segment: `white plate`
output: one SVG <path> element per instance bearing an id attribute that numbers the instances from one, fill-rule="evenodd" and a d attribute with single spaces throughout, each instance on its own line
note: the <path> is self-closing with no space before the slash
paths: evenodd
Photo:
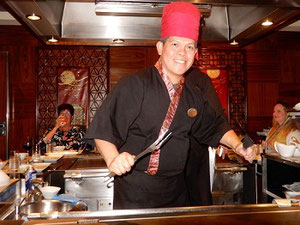
<path id="1" fill-rule="evenodd" d="M 41 156 L 42 160 L 45 162 L 51 163 L 55 163 L 63 156 L 61 155 L 52 155 L 54 156 L 50 155 L 46 155 L 48 156 Z"/>
<path id="2" fill-rule="evenodd" d="M 38 172 L 42 172 L 44 170 L 49 166 L 52 164 L 50 163 L 33 163 L 32 165 L 34 169 Z"/>
<path id="3" fill-rule="evenodd" d="M 54 146 L 53 149 L 55 151 L 63 151 L 64 150 L 66 146 Z"/>
<path id="4" fill-rule="evenodd" d="M 61 157 L 64 155 L 75 155 L 79 153 L 78 151 L 70 150 L 65 150 L 63 151 L 56 151 L 48 153 L 45 154 L 52 157 L 54 157 L 52 156 L 56 157 L 60 156 Z"/>

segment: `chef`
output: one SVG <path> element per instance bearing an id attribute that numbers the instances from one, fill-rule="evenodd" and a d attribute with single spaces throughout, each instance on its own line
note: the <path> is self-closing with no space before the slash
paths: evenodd
<path id="1" fill-rule="evenodd" d="M 189 202 L 184 177 L 184 168 L 186 163 L 191 136 L 201 143 L 215 147 L 220 142 L 232 148 L 246 159 L 251 162 L 255 155 L 252 148 L 244 149 L 240 140 L 228 124 L 223 114 L 209 104 L 209 95 L 203 95 L 202 92 L 213 93 L 212 98 L 217 97 L 208 78 L 195 69 L 191 69 L 197 49 L 200 15 L 198 8 L 193 4 L 185 2 L 173 2 L 164 7 L 161 29 L 161 38 L 156 45 L 160 57 L 157 63 L 153 66 L 145 68 L 121 79 L 102 104 L 91 123 L 86 135 L 86 139 L 93 140 L 104 159 L 110 171 L 116 174 L 114 182 L 114 209 L 128 209 L 187 206 Z M 162 136 L 166 130 L 172 131 L 172 137 L 159 149 L 134 162 L 135 156 L 144 150 L 150 144 Z"/>

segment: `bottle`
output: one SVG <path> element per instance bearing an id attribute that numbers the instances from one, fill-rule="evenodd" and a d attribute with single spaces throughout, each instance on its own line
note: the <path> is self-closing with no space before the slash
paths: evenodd
<path id="1" fill-rule="evenodd" d="M 30 163 L 29 166 L 29 167 L 25 174 L 25 189 L 26 193 L 27 193 L 30 186 L 30 182 L 32 179 L 36 179 L 37 178 L 36 171 Z"/>
<path id="2" fill-rule="evenodd" d="M 28 136 L 23 146 L 23 147 L 25 150 L 26 151 L 31 151 L 33 146 L 32 139 Z"/>

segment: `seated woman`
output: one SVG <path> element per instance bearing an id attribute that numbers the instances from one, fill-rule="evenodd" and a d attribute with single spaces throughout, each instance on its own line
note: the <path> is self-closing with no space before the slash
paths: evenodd
<path id="1" fill-rule="evenodd" d="M 281 128 L 279 128 L 279 127 L 283 125 L 288 117 L 288 114 L 289 108 L 288 104 L 284 102 L 278 101 L 276 105 L 274 107 L 273 114 L 272 127 L 269 132 L 266 138 L 266 142 L 270 148 L 271 147 L 274 151 L 274 144 L 275 142 L 279 142 L 285 144 L 290 144 L 292 136 L 293 137 L 294 137 L 300 141 L 300 131 L 298 126 L 295 120 L 291 119 Z M 278 128 L 280 129 L 277 133 L 275 133 Z"/>
<path id="2" fill-rule="evenodd" d="M 50 143 L 48 142 L 55 143 L 54 146 L 66 146 L 65 150 L 66 149 L 72 149 L 76 150 L 84 148 L 85 142 L 83 138 L 84 136 L 84 131 L 78 127 L 76 126 L 72 126 L 71 123 L 73 119 L 74 111 L 74 109 L 72 105 L 68 104 L 63 104 L 59 106 L 58 107 L 58 117 L 56 120 L 55 127 L 53 128 L 49 128 L 44 134 L 42 139 L 44 143 Z"/>

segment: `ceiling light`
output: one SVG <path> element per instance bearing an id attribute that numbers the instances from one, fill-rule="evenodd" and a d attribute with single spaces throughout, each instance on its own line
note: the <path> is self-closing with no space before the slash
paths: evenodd
<path id="1" fill-rule="evenodd" d="M 261 24 L 264 26 L 269 26 L 273 24 L 273 22 L 268 20 L 268 19 Z"/>
<path id="2" fill-rule="evenodd" d="M 41 16 L 37 15 L 34 13 L 30 14 L 32 15 L 27 15 L 26 18 L 33 21 L 37 21 L 41 19 Z"/>
<path id="3" fill-rule="evenodd" d="M 123 39 L 114 39 L 113 42 L 117 44 L 124 43 L 126 41 Z"/>
<path id="4" fill-rule="evenodd" d="M 51 39 L 48 39 L 48 41 L 54 43 L 58 41 L 59 40 L 55 39 L 52 35 Z"/>
<path id="5" fill-rule="evenodd" d="M 232 40 L 234 41 L 230 42 L 230 45 L 235 46 L 239 44 L 236 40 Z"/>

